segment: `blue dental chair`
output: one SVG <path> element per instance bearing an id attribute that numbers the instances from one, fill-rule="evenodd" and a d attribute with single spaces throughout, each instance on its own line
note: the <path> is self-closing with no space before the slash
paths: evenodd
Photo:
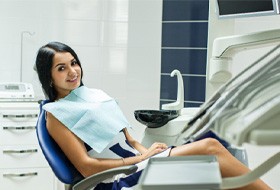
<path id="1" fill-rule="evenodd" d="M 48 103 L 48 100 L 43 100 L 45 101 L 40 102 L 40 112 L 37 123 L 36 128 L 37 137 L 39 144 L 46 159 L 49 165 L 58 179 L 67 186 L 65 189 L 72 190 L 86 190 L 95 187 L 99 183 L 107 179 L 112 177 L 117 174 L 123 173 L 127 175 L 133 173 L 137 170 L 137 166 L 134 165 L 130 166 L 126 166 L 110 169 L 91 176 L 85 179 L 76 169 L 68 159 L 57 144 L 51 137 L 48 132 L 46 127 L 45 112 L 42 108 L 44 104 Z"/>

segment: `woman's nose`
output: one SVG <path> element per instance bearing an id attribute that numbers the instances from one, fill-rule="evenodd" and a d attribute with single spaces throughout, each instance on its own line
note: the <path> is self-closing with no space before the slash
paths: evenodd
<path id="1" fill-rule="evenodd" d="M 68 74 L 70 76 L 72 76 L 76 75 L 76 70 L 74 68 L 70 67 Z"/>

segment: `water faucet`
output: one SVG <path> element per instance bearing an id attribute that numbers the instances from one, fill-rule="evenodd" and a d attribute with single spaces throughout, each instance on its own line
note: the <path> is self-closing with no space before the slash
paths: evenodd
<path id="1" fill-rule="evenodd" d="M 176 102 L 165 104 L 162 105 L 162 109 L 165 110 L 177 110 L 177 111 L 181 110 L 184 106 L 184 88 L 183 79 L 181 74 L 180 71 L 175 69 L 171 72 L 170 76 L 173 77 L 176 75 L 177 75 L 177 85 L 178 83 L 177 92 L 177 98 Z"/>

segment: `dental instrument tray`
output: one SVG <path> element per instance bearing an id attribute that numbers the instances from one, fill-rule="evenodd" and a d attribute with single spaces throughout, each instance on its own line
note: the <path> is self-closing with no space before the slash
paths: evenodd
<path id="1" fill-rule="evenodd" d="M 148 165 L 144 170 L 139 180 L 140 190 L 167 190 L 174 189 L 178 190 L 199 189 L 219 189 L 222 180 L 219 168 L 219 165 L 215 156 L 182 156 L 178 157 L 164 157 L 152 158 L 148 161 Z"/>

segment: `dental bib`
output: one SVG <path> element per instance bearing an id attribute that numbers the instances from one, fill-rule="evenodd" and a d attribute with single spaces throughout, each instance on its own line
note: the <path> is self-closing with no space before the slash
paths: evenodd
<path id="1" fill-rule="evenodd" d="M 125 128 L 131 127 L 122 112 L 115 100 L 102 91 L 97 89 L 90 89 L 84 86 L 82 86 L 72 91 L 65 97 L 55 102 L 49 103 L 44 105 L 43 109 L 51 113 L 55 117 L 77 136 L 86 143 L 94 150 L 99 153 L 103 150 L 122 129 Z"/>

